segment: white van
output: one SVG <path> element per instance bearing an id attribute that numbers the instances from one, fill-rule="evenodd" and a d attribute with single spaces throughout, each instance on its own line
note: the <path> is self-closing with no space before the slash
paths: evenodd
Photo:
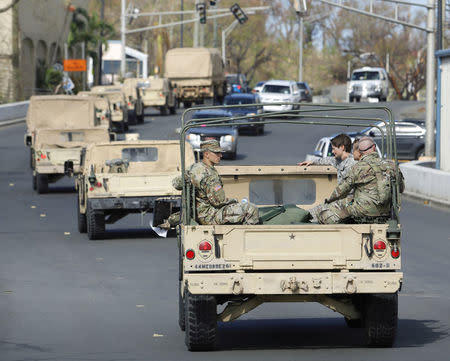
<path id="1" fill-rule="evenodd" d="M 355 69 L 352 73 L 348 86 L 349 98 L 350 103 L 354 101 L 358 102 L 363 98 L 375 98 L 381 101 L 386 101 L 388 94 L 388 88 L 389 80 L 385 69 L 377 67 L 364 67 L 359 69 Z"/>

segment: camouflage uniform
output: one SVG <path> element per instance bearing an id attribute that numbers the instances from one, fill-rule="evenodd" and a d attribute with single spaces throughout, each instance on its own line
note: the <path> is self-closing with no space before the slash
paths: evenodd
<path id="1" fill-rule="evenodd" d="M 353 155 L 349 154 L 345 160 L 338 159 L 335 157 L 327 157 L 314 160 L 312 164 L 317 165 L 331 165 L 337 169 L 337 175 L 338 185 L 342 183 L 345 179 L 349 171 L 357 161 L 355 161 Z M 312 221 L 314 222 L 318 221 L 318 214 L 327 209 L 328 205 L 324 204 L 320 204 L 309 210 L 313 218 Z M 353 199 L 353 194 L 349 194 L 348 199 L 349 202 Z"/>
<path id="2" fill-rule="evenodd" d="M 341 184 L 347 175 L 349 171 L 356 162 L 352 154 L 349 154 L 345 160 L 338 159 L 335 157 L 327 157 L 318 159 L 313 161 L 312 164 L 317 165 L 331 165 L 337 169 L 337 176 L 338 184 Z"/>
<path id="3" fill-rule="evenodd" d="M 193 165 L 190 170 L 190 178 L 192 183 L 195 187 L 196 201 L 196 216 L 200 224 L 225 224 L 229 223 L 236 224 L 259 224 L 259 215 L 257 207 L 250 203 L 239 203 L 234 199 L 226 199 L 222 181 L 217 171 L 213 166 L 207 166 L 202 161 Z"/>
<path id="4" fill-rule="evenodd" d="M 371 217 L 388 217 L 391 205 L 391 200 L 380 204 L 380 200 L 377 175 L 373 167 L 377 168 L 381 168 L 385 170 L 385 176 L 391 177 L 395 177 L 395 167 L 393 162 L 389 161 L 381 161 L 376 151 L 363 156 L 360 161 L 351 168 L 343 182 L 334 190 L 328 200 L 331 203 L 320 212 L 317 216 L 319 223 L 339 223 L 350 217 L 360 218 Z M 400 173 L 400 192 L 404 190 L 403 178 Z M 345 197 L 354 189 L 354 196 L 353 201 Z"/>

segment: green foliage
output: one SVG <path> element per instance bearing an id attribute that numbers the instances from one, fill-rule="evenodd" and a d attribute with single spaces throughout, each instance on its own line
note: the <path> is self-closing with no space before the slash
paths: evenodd
<path id="1" fill-rule="evenodd" d="M 48 68 L 46 72 L 45 77 L 45 82 L 46 88 L 51 90 L 54 91 L 54 90 L 61 82 L 63 78 L 63 73 L 52 68 Z"/>

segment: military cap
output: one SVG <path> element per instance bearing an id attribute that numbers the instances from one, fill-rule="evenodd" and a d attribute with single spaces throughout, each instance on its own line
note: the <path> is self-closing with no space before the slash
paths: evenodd
<path id="1" fill-rule="evenodd" d="M 213 139 L 211 140 L 207 140 L 202 142 L 201 145 L 201 151 L 203 152 L 208 151 L 217 153 L 218 152 L 222 152 L 222 149 L 221 149 L 218 141 Z"/>

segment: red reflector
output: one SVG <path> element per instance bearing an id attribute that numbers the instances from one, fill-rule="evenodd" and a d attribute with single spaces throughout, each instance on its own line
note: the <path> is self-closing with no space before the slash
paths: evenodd
<path id="1" fill-rule="evenodd" d="M 46 155 L 45 154 L 41 154 L 41 158 L 44 159 L 46 159 Z"/>
<path id="2" fill-rule="evenodd" d="M 186 251 L 186 258 L 190 260 L 194 259 L 195 255 L 195 252 L 191 249 L 190 249 Z"/>
<path id="3" fill-rule="evenodd" d="M 203 251 L 207 251 L 211 250 L 212 247 L 210 243 L 206 241 L 202 242 L 201 242 L 199 246 L 199 250 Z"/>
<path id="4" fill-rule="evenodd" d="M 240 89 L 241 89 L 241 85 L 238 85 L 237 88 Z"/>
<path id="5" fill-rule="evenodd" d="M 88 189 L 91 191 L 95 190 L 94 189 L 92 186 Z"/>
<path id="6" fill-rule="evenodd" d="M 395 249 L 394 247 L 391 251 L 391 256 L 394 258 L 399 258 L 400 254 L 400 253 L 399 249 L 395 247 Z"/>
<path id="7" fill-rule="evenodd" d="M 101 182 L 97 182 L 96 185 L 98 187 L 102 187 L 102 183 Z"/>
<path id="8" fill-rule="evenodd" d="M 380 249 L 378 250 L 382 250 L 386 249 L 386 244 L 382 241 L 379 241 L 375 242 L 375 243 L 373 247 L 375 250 Z"/>
<path id="9" fill-rule="evenodd" d="M 131 106 L 131 102 L 128 102 L 128 106 Z"/>

